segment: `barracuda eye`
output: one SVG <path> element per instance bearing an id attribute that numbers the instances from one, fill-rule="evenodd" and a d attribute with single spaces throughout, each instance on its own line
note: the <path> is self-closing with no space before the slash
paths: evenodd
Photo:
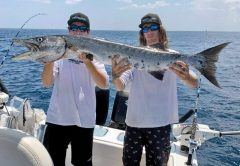
<path id="1" fill-rule="evenodd" d="M 42 37 L 38 37 L 40 38 L 36 38 L 36 41 L 40 43 L 44 40 Z"/>

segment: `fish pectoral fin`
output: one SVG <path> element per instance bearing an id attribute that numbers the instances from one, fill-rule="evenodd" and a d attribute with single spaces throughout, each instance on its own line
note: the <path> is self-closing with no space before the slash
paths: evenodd
<path id="1" fill-rule="evenodd" d="M 91 61 L 93 61 L 93 56 L 94 58 L 93 54 L 89 53 L 86 53 L 86 58 L 90 60 Z"/>
<path id="2" fill-rule="evenodd" d="M 76 47 L 72 45 L 70 45 L 66 48 L 72 51 L 76 51 L 76 53 L 79 49 Z"/>
<path id="3" fill-rule="evenodd" d="M 163 80 L 164 74 L 166 70 L 165 68 L 164 70 L 150 71 L 147 72 L 150 74 L 155 78 L 159 80 Z"/>

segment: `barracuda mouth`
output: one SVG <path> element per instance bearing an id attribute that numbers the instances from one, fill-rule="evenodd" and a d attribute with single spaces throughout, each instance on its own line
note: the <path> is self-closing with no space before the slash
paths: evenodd
<path id="1" fill-rule="evenodd" d="M 33 55 L 31 54 L 39 51 L 39 46 L 37 44 L 30 40 L 18 39 L 13 39 L 13 42 L 19 45 L 25 46 L 25 47 L 29 50 L 21 54 L 13 56 L 11 59 L 14 60 L 29 60 L 33 58 L 31 55 Z"/>
<path id="2" fill-rule="evenodd" d="M 33 43 L 25 43 L 25 45 L 24 46 L 28 48 L 31 52 L 35 52 L 39 51 L 39 46 Z"/>
<path id="3" fill-rule="evenodd" d="M 39 47 L 38 44 L 35 43 L 31 40 L 27 40 L 17 39 L 13 39 L 13 42 L 26 47 L 30 50 L 28 51 L 35 52 L 39 51 Z"/>
<path id="4" fill-rule="evenodd" d="M 17 60 L 15 61 L 20 60 L 27 60 L 32 59 L 31 54 L 32 56 L 32 52 L 31 51 L 27 51 L 27 52 L 17 55 L 16 55 L 10 58 L 13 60 Z"/>

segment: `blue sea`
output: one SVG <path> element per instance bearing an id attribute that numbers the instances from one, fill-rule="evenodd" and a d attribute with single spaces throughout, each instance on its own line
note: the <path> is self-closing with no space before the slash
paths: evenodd
<path id="1" fill-rule="evenodd" d="M 209 32 L 205 31 L 199 32 L 170 31 L 168 33 L 170 49 L 171 48 L 183 53 L 192 54 L 200 52 L 205 49 L 226 42 L 232 42 L 221 53 L 217 65 L 217 71 L 216 76 L 222 88 L 220 89 L 215 87 L 195 70 L 201 80 L 200 95 L 198 107 L 198 122 L 209 125 L 213 129 L 223 131 L 240 130 L 240 32 Z M 29 98 L 33 107 L 47 110 L 52 89 L 43 87 L 41 81 L 41 73 L 43 66 L 39 63 L 27 61 L 11 61 L 10 56 L 23 52 L 25 48 L 18 46 L 11 47 L 9 54 L 6 56 L 7 50 L 10 48 L 11 40 L 17 33 L 18 29 L 0 29 L 0 61 L 5 55 L 6 59 L 0 70 L 0 77 L 9 91 L 11 96 L 17 96 L 23 98 Z M 238 136 L 225 136 L 221 138 L 214 138 L 204 143 L 197 152 L 198 160 L 200 166 L 240 166 L 240 135 Z M 138 46 L 138 32 L 132 31 L 92 31 L 90 36 L 98 37 L 117 42 L 125 43 L 131 45 Z M 178 81 L 179 114 L 182 115 L 190 109 L 194 109 L 197 95 L 197 90 L 189 89 L 180 81 Z M 26 29 L 21 31 L 18 37 L 23 38 L 45 35 L 56 34 L 67 34 L 67 30 L 34 30 Z M 112 107 L 116 92 L 111 83 L 110 88 L 110 101 L 108 119 L 108 123 L 110 120 Z M 107 66 L 108 73 L 111 74 L 111 67 Z"/>

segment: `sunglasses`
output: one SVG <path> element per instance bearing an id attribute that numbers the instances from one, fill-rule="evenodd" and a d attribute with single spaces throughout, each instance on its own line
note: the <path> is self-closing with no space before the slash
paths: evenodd
<path id="1" fill-rule="evenodd" d="M 73 24 L 69 27 L 69 30 L 74 31 L 80 30 L 81 32 L 85 32 L 89 30 L 89 28 L 87 26 L 83 25 L 80 26 Z"/>
<path id="2" fill-rule="evenodd" d="M 160 26 L 156 24 L 151 24 L 150 26 L 146 26 L 141 28 L 141 30 L 143 33 L 147 33 L 149 30 L 154 31 L 161 29 L 160 28 Z"/>

